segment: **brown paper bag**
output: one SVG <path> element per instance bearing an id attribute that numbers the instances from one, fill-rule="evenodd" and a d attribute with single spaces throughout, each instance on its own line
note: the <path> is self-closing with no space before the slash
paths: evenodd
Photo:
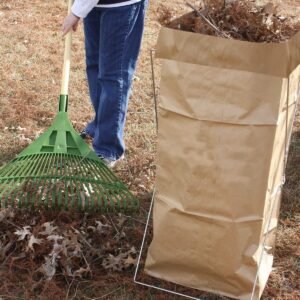
<path id="1" fill-rule="evenodd" d="M 163 59 L 159 119 L 157 190 L 154 208 L 154 237 L 148 252 L 145 270 L 149 275 L 189 287 L 240 299 L 251 299 L 255 280 L 254 299 L 260 298 L 272 268 L 274 245 L 274 235 L 277 225 L 280 203 L 280 195 L 286 159 L 285 155 L 289 142 L 299 89 L 300 65 L 300 32 L 288 42 L 280 44 L 260 44 L 231 40 L 163 28 L 158 43 L 158 57 Z"/>

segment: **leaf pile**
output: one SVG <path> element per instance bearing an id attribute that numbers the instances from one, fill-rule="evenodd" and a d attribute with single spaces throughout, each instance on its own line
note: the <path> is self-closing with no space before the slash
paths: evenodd
<path id="1" fill-rule="evenodd" d="M 136 265 L 137 257 L 137 251 L 133 244 L 135 231 L 131 221 L 124 215 L 96 215 L 61 213 L 58 216 L 51 212 L 39 211 L 35 213 L 14 212 L 9 209 L 0 209 L 0 266 L 1 264 L 0 275 L 2 279 L 7 274 L 19 274 L 19 280 L 30 280 L 33 290 L 36 285 L 52 281 L 59 277 L 74 279 L 93 279 L 96 273 L 123 272 L 131 269 Z M 4 292 L 9 295 L 9 289 Z M 3 282 L 1 288 L 3 293 Z"/>
<path id="2" fill-rule="evenodd" d="M 299 22 L 293 22 L 292 18 L 288 18 L 279 14 L 276 5 L 270 2 L 263 6 L 259 6 L 250 1 L 232 0 L 221 0 L 202 1 L 195 7 L 189 4 L 188 5 L 194 11 L 174 20 L 175 12 L 163 6 L 159 9 L 159 22 L 163 25 L 171 28 L 180 30 L 230 38 L 246 41 L 257 42 L 281 42 L 286 40 L 293 36 L 300 28 Z"/>

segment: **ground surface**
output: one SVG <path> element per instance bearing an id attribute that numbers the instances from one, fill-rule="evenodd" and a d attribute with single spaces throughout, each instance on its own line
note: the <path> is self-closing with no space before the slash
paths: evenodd
<path id="1" fill-rule="evenodd" d="M 63 45 L 59 31 L 65 12 L 65 1 L 61 0 L 46 1 L 36 0 L 29 1 L 13 0 L 0 1 L 0 166 L 10 160 L 50 125 L 57 108 L 57 100 L 60 89 L 61 68 Z M 41 225 L 50 222 L 59 227 L 60 235 L 77 234 L 79 240 L 81 236 L 72 228 L 83 230 L 98 230 L 95 224 L 106 224 L 110 229 L 106 232 L 102 230 L 100 236 L 103 240 L 92 241 L 95 245 L 107 243 L 110 236 L 114 235 L 110 242 L 112 246 L 106 246 L 115 256 L 134 247 L 138 249 L 142 236 L 146 213 L 149 206 L 155 173 L 156 132 L 155 128 L 151 81 L 151 69 L 149 55 L 149 50 L 154 48 L 160 26 L 156 20 L 157 10 L 161 4 L 174 8 L 179 15 L 187 11 L 184 0 L 152 0 L 149 10 L 142 53 L 134 84 L 132 99 L 130 104 L 125 138 L 128 146 L 127 160 L 118 167 L 117 173 L 142 200 L 142 213 L 132 218 L 121 216 L 105 219 L 98 215 L 85 216 L 81 214 L 71 216 L 64 214 L 57 215 L 45 212 L 38 212 L 34 214 L 17 214 L 8 218 L 8 223 L 1 223 L 1 236 L 27 225 L 41 230 Z M 25 255 L 17 252 L 20 248 L 16 246 L 14 251 L 7 256 L 1 257 L 0 251 L 0 299 L 169 299 L 178 299 L 162 293 L 142 288 L 132 283 L 133 269 L 129 261 L 125 271 L 115 271 L 105 267 L 93 259 L 90 268 L 80 265 L 84 269 L 71 276 L 63 272 L 63 264 L 52 280 L 44 281 L 44 276 L 35 269 L 38 264 L 42 264 L 43 251 L 39 253 L 40 257 L 37 261 L 30 251 Z M 300 299 L 300 270 L 299 229 L 300 213 L 299 205 L 300 189 L 300 126 L 298 117 L 295 127 L 287 174 L 287 182 L 284 193 L 282 210 L 277 240 L 274 269 L 262 299 Z M 78 131 L 83 128 L 92 115 L 92 110 L 89 102 L 84 71 L 84 55 L 82 27 L 74 38 L 74 48 L 70 92 L 70 117 Z M 300 1 L 276 1 L 283 15 L 295 18 L 299 15 Z M 159 78 L 159 62 L 155 61 L 156 74 Z M 123 231 L 126 236 L 122 239 L 118 237 Z M 132 253 L 131 259 L 135 262 L 136 253 Z M 167 283 L 167 288 L 175 288 Z M 211 295 L 206 299 L 214 299 Z"/>

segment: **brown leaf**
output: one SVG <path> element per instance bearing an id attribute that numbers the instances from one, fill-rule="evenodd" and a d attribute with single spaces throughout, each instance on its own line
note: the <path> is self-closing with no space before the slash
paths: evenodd
<path id="1" fill-rule="evenodd" d="M 102 266 L 106 269 L 114 271 L 122 271 L 124 267 L 123 259 L 127 256 L 125 254 L 125 257 L 123 253 L 122 253 L 117 256 L 113 256 L 112 254 L 108 254 L 110 255 L 105 259 L 103 261 Z"/>
<path id="2" fill-rule="evenodd" d="M 133 258 L 130 254 L 128 257 L 129 258 L 126 258 L 123 262 L 126 268 L 127 268 L 133 265 L 134 266 L 138 265 L 137 264 L 137 258 Z"/>
<path id="3" fill-rule="evenodd" d="M 31 235 L 29 240 L 28 243 L 28 248 L 33 251 L 34 251 L 34 244 L 36 244 L 40 245 L 43 241 L 42 239 L 38 239 L 33 236 L 35 235 Z"/>
<path id="4" fill-rule="evenodd" d="M 56 257 L 45 257 L 45 262 L 40 269 L 41 272 L 46 276 L 47 280 L 51 280 L 55 274 L 56 272 L 57 263 L 56 261 Z"/>
<path id="5" fill-rule="evenodd" d="M 103 224 L 101 221 L 97 221 L 95 222 L 97 225 L 96 230 L 97 230 L 99 234 L 100 234 L 104 233 L 107 229 L 111 228 L 111 226 L 107 224 Z"/>
<path id="6" fill-rule="evenodd" d="M 18 241 L 24 240 L 26 237 L 26 236 L 31 234 L 30 230 L 28 230 L 32 227 L 28 226 L 24 226 L 26 227 L 21 228 L 23 229 L 17 230 L 13 233 L 18 236 L 19 236 Z"/>
<path id="7" fill-rule="evenodd" d="M 45 223 L 41 226 L 45 227 L 45 230 L 39 233 L 42 235 L 48 235 L 48 236 L 53 234 L 54 231 L 57 230 L 58 227 L 57 226 L 53 226 L 52 223 L 53 222 L 47 222 Z"/>
<path id="8" fill-rule="evenodd" d="M 83 268 L 81 267 L 80 269 L 74 272 L 73 276 L 76 277 L 81 277 L 86 274 L 90 273 L 91 271 L 89 267 L 87 268 Z"/>
<path id="9" fill-rule="evenodd" d="M 14 216 L 14 214 L 12 210 L 8 209 L 2 209 L 4 210 L 0 210 L 0 222 L 2 222 L 9 218 L 13 218 Z"/>

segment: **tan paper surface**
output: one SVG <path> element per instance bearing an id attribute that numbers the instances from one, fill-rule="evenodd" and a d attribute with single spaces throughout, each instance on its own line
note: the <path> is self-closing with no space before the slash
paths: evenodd
<path id="1" fill-rule="evenodd" d="M 287 43 L 279 44 L 258 44 L 218 38 L 163 28 L 158 43 L 158 56 L 163 59 L 159 118 L 157 189 L 154 208 L 154 237 L 147 255 L 145 271 L 152 276 L 190 287 L 240 299 L 250 299 L 258 267 L 261 261 L 254 299 L 259 299 L 265 286 L 272 267 L 275 235 L 280 204 L 280 186 L 282 181 L 285 158 L 285 148 L 290 136 L 299 87 L 300 67 L 300 33 Z"/>

